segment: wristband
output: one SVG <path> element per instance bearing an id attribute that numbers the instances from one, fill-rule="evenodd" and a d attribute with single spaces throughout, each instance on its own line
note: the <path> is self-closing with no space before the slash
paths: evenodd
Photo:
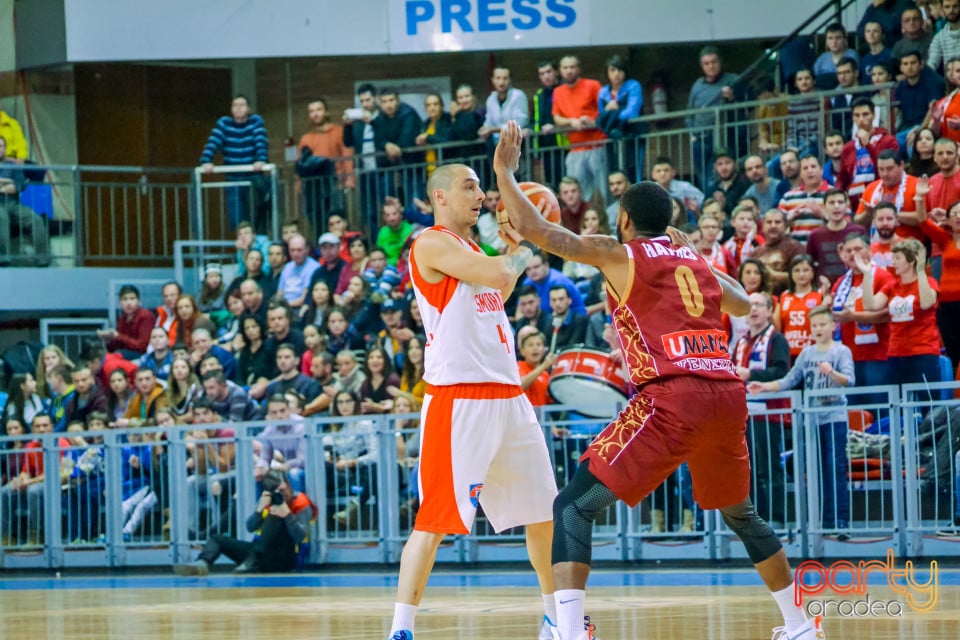
<path id="1" fill-rule="evenodd" d="M 608 324 L 612 324 L 612 316 L 611 314 L 607 314 L 606 317 L 606 323 Z"/>

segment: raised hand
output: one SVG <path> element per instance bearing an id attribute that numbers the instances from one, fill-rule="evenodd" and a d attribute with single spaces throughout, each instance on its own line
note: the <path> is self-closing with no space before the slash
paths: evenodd
<path id="1" fill-rule="evenodd" d="M 494 154 L 493 163 L 494 171 L 498 173 L 504 169 L 512 173 L 519 169 L 519 162 L 521 153 L 522 135 L 522 131 L 515 121 L 511 120 L 501 129 L 499 141 Z"/>
<path id="2" fill-rule="evenodd" d="M 923 197 L 927 196 L 930 191 L 929 178 L 925 173 L 917 180 L 915 192 L 918 197 Z"/>
<path id="3" fill-rule="evenodd" d="M 832 285 L 828 277 L 822 274 L 819 278 L 819 288 L 821 295 L 825 296 L 831 291 Z"/>
<path id="4" fill-rule="evenodd" d="M 695 253 L 699 253 L 688 236 L 684 232 L 677 228 L 672 226 L 668 226 L 666 232 L 674 245 L 688 248 Z"/>
<path id="5" fill-rule="evenodd" d="M 857 269 L 865 275 L 872 274 L 872 264 L 864 259 L 859 253 L 854 256 Z"/>

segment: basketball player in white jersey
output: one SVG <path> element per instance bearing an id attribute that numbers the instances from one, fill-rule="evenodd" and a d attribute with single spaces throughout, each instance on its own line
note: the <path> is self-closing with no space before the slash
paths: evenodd
<path id="1" fill-rule="evenodd" d="M 468 238 L 471 227 L 476 224 L 484 197 L 476 172 L 462 164 L 440 166 L 429 178 L 426 189 L 434 210 L 436 225 L 423 231 L 412 246 L 410 257 L 411 278 L 427 335 L 424 378 L 429 385 L 422 408 L 419 485 L 421 504 L 414 527 L 402 554 L 397 599 L 389 640 L 413 640 L 415 615 L 434 563 L 437 549 L 446 534 L 469 534 L 479 504 L 496 531 L 525 525 L 528 553 L 539 580 L 545 611 L 539 638 L 551 640 L 555 609 L 551 571 L 552 503 L 557 493 L 554 474 L 543 433 L 531 405 L 520 386 L 513 333 L 503 305 L 532 255 L 529 249 L 518 245 L 519 236 L 506 230 L 501 235 L 509 248 L 505 255 L 489 258 Z"/>

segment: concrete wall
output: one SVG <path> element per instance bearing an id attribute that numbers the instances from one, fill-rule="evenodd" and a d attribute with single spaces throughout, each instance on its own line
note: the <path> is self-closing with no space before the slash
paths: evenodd
<path id="1" fill-rule="evenodd" d="M 173 268 L 85 268 L 66 269 L 12 268 L 0 270 L 0 298 L 3 302 L 3 310 L 0 316 L 22 316 L 29 312 L 36 312 L 46 316 L 97 311 L 102 311 L 104 316 L 109 307 L 108 290 L 110 280 L 173 279 Z"/>

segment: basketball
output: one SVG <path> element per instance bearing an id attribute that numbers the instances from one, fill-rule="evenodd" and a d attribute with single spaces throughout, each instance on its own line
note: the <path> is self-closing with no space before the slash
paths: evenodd
<path id="1" fill-rule="evenodd" d="M 538 207 L 541 200 L 546 199 L 549 204 L 548 208 L 544 214 L 545 219 L 550 222 L 556 224 L 560 222 L 561 215 L 559 202 L 553 191 L 548 187 L 539 183 L 533 182 L 520 182 L 519 187 L 526 197 Z M 500 212 L 504 210 L 504 204 L 502 198 L 496 210 Z"/>

